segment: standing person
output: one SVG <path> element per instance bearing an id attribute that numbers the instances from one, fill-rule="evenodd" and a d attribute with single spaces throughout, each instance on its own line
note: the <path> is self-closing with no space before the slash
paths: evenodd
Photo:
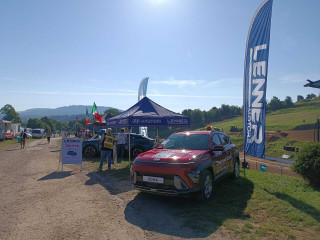
<path id="1" fill-rule="evenodd" d="M 22 150 L 23 145 L 22 141 L 24 132 L 24 130 L 22 130 L 20 134 L 20 144 Z"/>
<path id="2" fill-rule="evenodd" d="M 117 150 L 117 154 L 120 158 L 124 158 L 125 146 L 125 144 L 127 140 L 127 135 L 124 133 L 124 129 L 121 129 L 121 132 L 115 137 Z"/>
<path id="3" fill-rule="evenodd" d="M 62 134 L 62 138 L 66 138 L 67 136 L 66 137 L 67 132 L 66 134 L 66 129 L 63 129 Z"/>
<path id="4" fill-rule="evenodd" d="M 48 145 L 50 143 L 50 139 L 52 134 L 50 130 L 49 128 L 46 135 L 47 135 L 47 139 Z"/>
<path id="5" fill-rule="evenodd" d="M 21 139 L 21 150 L 23 148 L 24 149 L 25 148 L 25 144 L 27 137 L 27 136 L 26 132 L 22 130 L 21 135 L 20 133 Z"/>
<path id="6" fill-rule="evenodd" d="M 106 156 L 107 154 L 108 160 L 108 168 L 110 171 L 111 167 L 112 157 L 112 153 L 114 145 L 115 140 L 114 137 L 111 132 L 111 128 L 108 128 L 106 132 L 101 139 L 101 157 L 100 164 L 98 170 L 99 172 L 102 171 L 102 167 Z"/>

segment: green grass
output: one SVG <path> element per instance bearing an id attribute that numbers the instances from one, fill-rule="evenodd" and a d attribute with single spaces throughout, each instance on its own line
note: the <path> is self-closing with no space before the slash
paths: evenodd
<path id="1" fill-rule="evenodd" d="M 232 236 L 242 239 L 319 239 L 320 225 L 320 192 L 306 185 L 302 179 L 252 170 L 247 170 L 246 178 L 242 177 L 235 181 L 226 179 L 216 185 L 216 190 L 214 199 L 208 203 L 200 204 L 196 204 L 192 201 L 186 201 L 181 203 L 181 207 L 177 209 L 177 215 L 184 219 L 184 226 L 189 227 L 200 232 L 209 234 L 216 231 L 221 227 L 225 227 Z"/>
<path id="2" fill-rule="evenodd" d="M 299 128 L 299 127 L 308 125 L 312 127 L 316 122 L 317 119 L 320 118 L 320 100 L 315 100 L 317 101 L 306 102 L 295 104 L 295 108 L 284 109 L 269 113 L 266 114 L 266 131 L 276 131 L 293 130 Z M 285 146 L 290 146 L 298 148 L 301 148 L 307 143 L 303 142 L 298 142 L 285 137 L 281 137 L 276 139 L 266 141 L 266 156 L 281 158 L 285 154 L 290 155 L 292 160 L 296 160 L 297 154 L 298 153 L 285 151 L 283 148 Z M 232 125 L 236 126 L 242 129 L 243 127 L 243 117 L 238 117 L 233 119 L 227 120 L 221 122 L 211 123 L 212 127 L 216 127 L 227 133 Z M 243 137 L 242 132 L 238 133 L 229 133 L 232 140 L 241 151 L 243 148 Z M 206 129 L 204 127 L 200 129 Z"/>
<path id="3" fill-rule="evenodd" d="M 310 103 L 296 104 L 296 107 L 292 108 L 284 109 L 272 112 L 266 114 L 266 131 L 288 130 L 292 130 L 302 125 L 315 124 L 317 119 L 320 118 L 320 100 L 314 101 Z M 227 120 L 221 122 L 211 123 L 211 125 L 227 132 L 229 131 L 231 125 L 237 126 L 239 128 L 243 128 L 243 117 L 238 117 L 233 119 Z"/>
<path id="4" fill-rule="evenodd" d="M 12 139 L 14 140 L 1 140 L 0 143 L 0 149 L 15 147 L 19 147 L 20 145 L 20 143 L 18 143 L 17 139 Z M 27 139 L 26 141 L 26 145 L 29 142 L 39 140 L 37 139 Z"/>
<path id="5" fill-rule="evenodd" d="M 266 144 L 265 155 L 270 157 L 281 158 L 284 154 L 292 156 L 290 160 L 296 161 L 298 152 L 289 152 L 285 150 L 284 151 L 284 146 L 288 146 L 295 147 L 300 149 L 304 147 L 307 143 L 308 142 L 300 142 L 289 139 L 284 137 L 279 137 L 281 138 L 276 139 L 273 141 L 267 141 Z M 233 143 L 238 147 L 240 151 L 243 151 L 243 135 L 238 133 L 230 133 L 229 135 Z"/>

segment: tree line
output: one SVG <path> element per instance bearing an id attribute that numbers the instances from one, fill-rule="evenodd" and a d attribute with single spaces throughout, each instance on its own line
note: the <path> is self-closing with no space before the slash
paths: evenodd
<path id="1" fill-rule="evenodd" d="M 46 116 L 39 119 L 35 118 L 30 118 L 26 123 L 22 122 L 21 118 L 12 105 L 6 104 L 0 109 L 0 113 L 4 115 L 3 120 L 11 121 L 14 123 L 21 123 L 23 127 L 34 128 L 38 128 L 49 129 L 52 131 L 67 129 L 70 131 L 73 131 L 85 128 L 85 118 L 80 119 L 76 120 L 64 121 L 58 121 L 50 118 Z M 186 109 L 182 111 L 183 115 L 190 117 L 191 125 L 191 129 L 195 129 L 206 125 L 211 123 L 242 116 L 243 112 L 243 107 L 234 106 L 232 105 L 222 104 L 221 107 L 213 107 L 208 111 L 197 109 L 192 110 L 190 109 Z M 282 102 L 278 97 L 274 96 L 267 104 L 267 112 L 270 112 L 282 109 L 295 107 L 295 103 L 293 103 L 292 99 L 288 95 Z M 308 94 L 305 98 L 298 94 L 296 103 L 301 103 L 310 101 L 313 99 L 320 99 L 320 94 L 318 97 L 314 94 Z M 102 113 L 108 118 L 118 115 L 120 113 L 119 109 L 111 108 Z M 167 130 L 170 131 L 174 131 L 170 126 Z M 155 129 L 150 131 L 155 133 Z"/>

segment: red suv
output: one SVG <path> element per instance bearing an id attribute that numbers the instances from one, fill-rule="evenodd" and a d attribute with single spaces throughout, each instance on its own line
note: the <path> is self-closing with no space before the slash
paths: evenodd
<path id="1" fill-rule="evenodd" d="M 143 153 L 137 156 L 132 165 L 130 174 L 133 188 L 146 192 L 167 195 L 189 195 L 195 193 L 203 200 L 208 200 L 212 198 L 214 189 L 214 182 L 228 174 L 233 174 L 234 178 L 239 178 L 240 169 L 239 164 L 239 152 L 226 134 L 219 131 L 187 131 L 172 134 L 157 148 Z"/>

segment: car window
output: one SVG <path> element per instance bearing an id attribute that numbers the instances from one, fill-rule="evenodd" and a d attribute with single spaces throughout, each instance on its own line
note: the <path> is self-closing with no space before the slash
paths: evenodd
<path id="1" fill-rule="evenodd" d="M 211 147 L 213 147 L 217 145 L 221 145 L 221 142 L 219 137 L 218 134 L 214 134 L 212 137 Z"/>
<path id="2" fill-rule="evenodd" d="M 206 150 L 208 149 L 209 135 L 197 134 L 193 134 L 189 135 L 185 134 L 174 134 L 176 135 L 172 135 L 162 143 L 164 144 L 163 148 L 166 149 L 181 149 L 200 150 Z"/>
<path id="3" fill-rule="evenodd" d="M 223 134 L 219 134 L 222 144 L 222 145 L 226 145 L 229 144 L 229 137 L 227 135 Z"/>

